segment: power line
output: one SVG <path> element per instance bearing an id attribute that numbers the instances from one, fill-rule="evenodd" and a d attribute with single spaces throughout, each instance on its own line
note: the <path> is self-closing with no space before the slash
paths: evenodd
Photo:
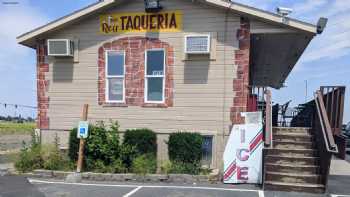
<path id="1" fill-rule="evenodd" d="M 16 108 L 17 110 L 18 107 L 27 108 L 33 109 L 37 109 L 37 107 L 33 106 L 19 104 L 5 103 L 1 103 L 0 101 L 0 105 L 4 105 L 5 109 L 7 106 L 12 106 Z"/>

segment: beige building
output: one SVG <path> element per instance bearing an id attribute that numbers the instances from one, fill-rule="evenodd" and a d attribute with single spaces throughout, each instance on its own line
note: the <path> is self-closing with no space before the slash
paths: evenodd
<path id="1" fill-rule="evenodd" d="M 267 87 L 280 88 L 307 45 L 316 34 L 322 31 L 322 24 L 317 26 L 289 18 L 282 13 L 274 14 L 236 3 L 223 0 L 160 0 L 160 8 L 155 4 L 145 11 L 145 2 L 141 0 L 126 1 L 118 0 L 103 0 L 70 14 L 18 37 L 18 43 L 37 50 L 38 124 L 44 144 L 51 141 L 55 133 L 59 135 L 63 147 L 67 147 L 68 131 L 77 125 L 84 104 L 89 104 L 89 122 L 117 120 L 121 126 L 121 130 L 132 128 L 150 128 L 158 134 L 158 157 L 161 161 L 167 158 L 166 140 L 170 132 L 189 131 L 198 132 L 206 137 L 205 160 L 212 168 L 221 168 L 223 151 L 232 125 L 244 122 L 239 113 L 251 110 L 249 105 L 252 87 Z"/>

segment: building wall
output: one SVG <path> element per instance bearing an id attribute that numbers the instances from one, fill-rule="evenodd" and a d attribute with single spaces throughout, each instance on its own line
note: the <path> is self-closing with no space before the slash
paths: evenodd
<path id="1" fill-rule="evenodd" d="M 245 103 L 241 89 L 245 89 L 248 81 L 244 72 L 248 72 L 249 58 L 249 49 L 239 47 L 248 39 L 244 38 L 239 39 L 242 34 L 249 37 L 249 31 L 237 31 L 243 27 L 249 27 L 249 23 L 242 25 L 240 16 L 225 10 L 190 1 L 168 0 L 162 2 L 165 10 L 181 10 L 183 14 L 183 31 L 176 33 L 128 33 L 113 35 L 107 35 L 99 34 L 99 15 L 95 15 L 70 25 L 44 38 L 67 38 L 75 40 L 75 43 L 79 43 L 75 55 L 74 60 L 65 58 L 47 58 L 48 68 L 47 72 L 41 72 L 40 68 L 37 72 L 44 76 L 46 81 L 44 98 L 48 99 L 49 103 L 45 110 L 42 119 L 48 121 L 47 125 L 42 125 L 42 138 L 44 143 L 52 141 L 56 132 L 60 136 L 62 146 L 67 146 L 68 130 L 76 126 L 80 118 L 83 104 L 89 104 L 89 113 L 88 118 L 90 122 L 102 120 L 107 121 L 111 119 L 118 120 L 122 130 L 133 128 L 149 128 L 158 133 L 158 155 L 161 160 L 167 159 L 167 148 L 165 144 L 169 133 L 179 131 L 192 131 L 214 136 L 213 147 L 213 167 L 221 168 L 223 149 L 232 123 L 237 123 L 242 120 L 236 120 L 238 109 L 245 110 L 237 107 L 233 114 L 233 108 L 238 103 Z M 99 67 L 98 60 L 99 50 L 103 45 L 127 37 L 142 37 L 155 38 L 167 43 L 173 48 L 173 95 L 172 106 L 167 107 L 121 106 L 111 106 L 99 104 Z M 206 33 L 211 34 L 213 43 L 210 58 L 204 58 L 188 59 L 184 53 L 184 36 L 190 34 L 201 34 Z M 100 14 L 113 13 L 144 12 L 143 0 L 138 0 L 130 2 L 125 2 L 121 5 L 104 11 Z M 269 29 L 270 25 L 257 22 L 259 29 Z M 243 63 L 235 60 L 236 57 L 245 58 Z M 242 54 L 242 48 L 243 55 L 235 55 L 235 51 L 239 50 Z M 274 26 L 274 30 L 280 28 Z M 243 50 L 248 51 L 248 55 Z"/>

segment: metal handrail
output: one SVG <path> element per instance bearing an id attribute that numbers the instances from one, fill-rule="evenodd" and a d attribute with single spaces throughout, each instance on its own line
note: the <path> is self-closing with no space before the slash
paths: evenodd
<path id="1" fill-rule="evenodd" d="M 315 100 L 317 111 L 318 116 L 319 118 L 323 136 L 327 151 L 333 153 L 338 153 L 338 148 L 336 144 L 333 136 L 332 131 L 328 117 L 325 107 L 324 101 L 323 100 L 323 96 L 320 91 L 317 91 L 315 94 Z"/>

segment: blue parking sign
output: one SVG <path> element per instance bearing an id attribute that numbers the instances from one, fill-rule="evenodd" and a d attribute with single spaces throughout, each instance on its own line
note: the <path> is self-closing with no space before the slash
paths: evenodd
<path id="1" fill-rule="evenodd" d="M 80 121 L 79 123 L 77 135 L 78 138 L 87 138 L 88 136 L 88 125 L 89 125 L 88 121 Z"/>

